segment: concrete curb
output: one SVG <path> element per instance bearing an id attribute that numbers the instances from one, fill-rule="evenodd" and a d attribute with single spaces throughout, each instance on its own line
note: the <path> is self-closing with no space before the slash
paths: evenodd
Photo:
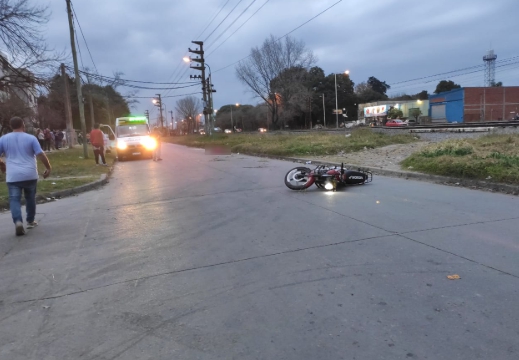
<path id="1" fill-rule="evenodd" d="M 44 200 L 47 198 L 53 198 L 57 199 L 61 198 L 76 195 L 88 191 L 93 190 L 107 183 L 109 179 L 108 174 L 102 174 L 99 180 L 83 185 L 70 189 L 58 191 L 37 196 L 37 201 Z"/>
<path id="2" fill-rule="evenodd" d="M 474 189 L 515 195 L 519 195 L 519 186 L 507 184 L 483 181 L 479 180 L 471 179 L 450 177 L 413 172 L 389 170 L 377 168 L 361 166 L 349 164 L 344 164 L 345 167 L 353 169 L 358 169 L 370 171 L 375 175 L 379 175 L 391 177 L 408 179 L 434 183 L 445 185 L 462 187 Z M 307 165 L 306 164 L 307 161 L 311 161 L 311 165 L 342 165 L 339 163 L 318 161 L 306 159 L 280 156 L 274 156 L 258 154 L 242 154 L 252 156 L 286 161 L 290 161 Z"/>

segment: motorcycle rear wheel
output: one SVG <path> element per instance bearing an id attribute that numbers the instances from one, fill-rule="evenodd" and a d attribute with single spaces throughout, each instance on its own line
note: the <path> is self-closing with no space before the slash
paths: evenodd
<path id="1" fill-rule="evenodd" d="M 297 167 L 290 170 L 285 176 L 285 184 L 289 189 L 294 190 L 303 190 L 311 186 L 314 182 L 312 175 L 310 177 L 311 169 L 303 167 Z"/>

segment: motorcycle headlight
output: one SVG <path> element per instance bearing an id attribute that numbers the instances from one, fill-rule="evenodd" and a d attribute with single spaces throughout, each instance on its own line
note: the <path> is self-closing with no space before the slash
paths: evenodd
<path id="1" fill-rule="evenodd" d="M 125 150 L 128 146 L 126 142 L 122 141 L 118 141 L 117 144 L 117 149 L 121 150 Z"/>
<path id="2" fill-rule="evenodd" d="M 152 150 L 156 148 L 157 146 L 157 142 L 154 138 L 148 137 L 147 137 L 143 139 L 141 143 L 147 150 Z"/>

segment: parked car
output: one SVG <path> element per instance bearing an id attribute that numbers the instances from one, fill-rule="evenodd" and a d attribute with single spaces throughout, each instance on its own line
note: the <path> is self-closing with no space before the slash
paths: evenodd
<path id="1" fill-rule="evenodd" d="M 205 135 L 206 134 L 204 129 L 200 129 L 199 132 L 200 135 Z"/>
<path id="2" fill-rule="evenodd" d="M 231 129 L 226 129 L 223 131 L 227 134 L 228 134 L 232 133 Z"/>
<path id="3" fill-rule="evenodd" d="M 239 133 L 243 132 L 242 131 L 242 129 L 240 128 L 236 128 L 235 131 Z"/>
<path id="4" fill-rule="evenodd" d="M 258 131 L 261 132 L 267 132 L 267 129 L 265 128 L 259 128 Z"/>
<path id="5" fill-rule="evenodd" d="M 214 132 L 222 132 L 221 128 L 217 127 L 215 127 L 214 130 Z"/>
<path id="6" fill-rule="evenodd" d="M 409 126 L 414 126 L 418 124 L 416 120 L 417 119 L 412 118 L 410 119 L 408 119 L 404 122 Z"/>
<path id="7" fill-rule="evenodd" d="M 404 121 L 397 119 L 393 120 L 388 120 L 385 125 L 385 126 L 392 127 L 398 127 L 407 126 L 407 125 Z"/>

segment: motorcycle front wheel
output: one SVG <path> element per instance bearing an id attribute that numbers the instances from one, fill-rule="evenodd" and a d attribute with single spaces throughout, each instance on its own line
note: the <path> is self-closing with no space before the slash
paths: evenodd
<path id="1" fill-rule="evenodd" d="M 286 174 L 285 179 L 285 184 L 289 189 L 294 190 L 303 190 L 311 186 L 314 182 L 314 178 L 310 175 L 311 169 L 303 167 L 297 167 L 292 169 Z"/>

